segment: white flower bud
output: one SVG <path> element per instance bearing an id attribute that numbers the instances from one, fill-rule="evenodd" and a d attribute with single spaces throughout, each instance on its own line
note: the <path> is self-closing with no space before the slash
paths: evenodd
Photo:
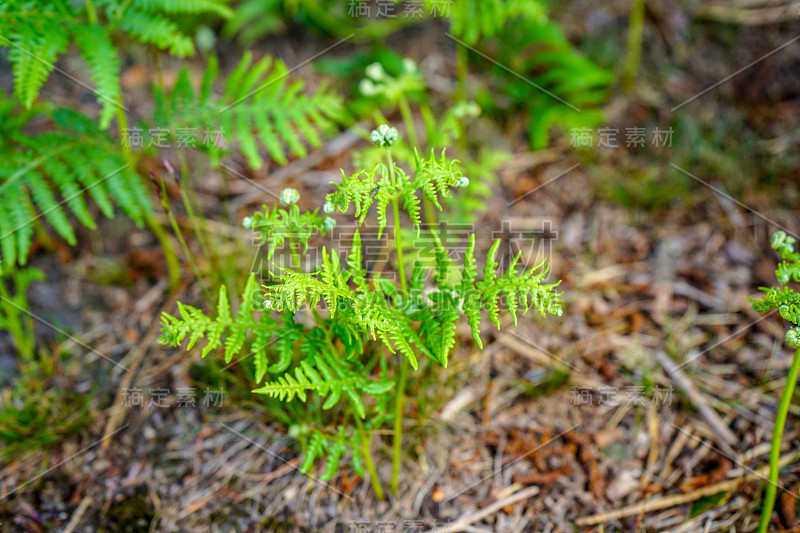
<path id="1" fill-rule="evenodd" d="M 242 222 L 242 226 L 247 229 L 251 228 L 253 220 L 252 217 L 248 216 L 243 218 Z"/>
<path id="2" fill-rule="evenodd" d="M 370 139 L 376 146 L 383 147 L 388 147 L 395 143 L 398 140 L 399 136 L 397 129 L 386 124 L 381 124 L 376 129 L 371 132 Z"/>
<path id="3" fill-rule="evenodd" d="M 381 64 L 377 62 L 375 62 L 366 67 L 365 71 L 367 76 L 368 77 L 375 81 L 384 81 L 387 77 L 387 75 Z"/>
<path id="4" fill-rule="evenodd" d="M 323 224 L 326 230 L 331 231 L 336 225 L 336 220 L 330 217 L 325 217 Z"/>
<path id="5" fill-rule="evenodd" d="M 464 188 L 468 186 L 470 182 L 469 178 L 465 177 L 467 176 L 463 176 L 461 177 L 460 177 L 456 184 L 456 186 L 460 188 Z"/>
<path id="6" fill-rule="evenodd" d="M 263 303 L 264 308 L 266 309 L 270 309 L 272 305 L 272 304 L 271 300 L 267 299 L 265 299 Z"/>
<path id="7" fill-rule="evenodd" d="M 327 200 L 323 207 L 323 211 L 328 214 L 330 214 L 334 212 L 335 211 L 335 207 L 333 203 Z"/>
<path id="8" fill-rule="evenodd" d="M 370 97 L 374 96 L 383 92 L 383 86 L 376 84 L 371 80 L 367 78 L 363 78 L 359 83 L 359 91 L 365 96 Z"/>
<path id="9" fill-rule="evenodd" d="M 292 188 L 286 188 L 281 192 L 279 200 L 281 204 L 287 206 L 298 202 L 300 198 L 300 193 L 296 189 Z"/>

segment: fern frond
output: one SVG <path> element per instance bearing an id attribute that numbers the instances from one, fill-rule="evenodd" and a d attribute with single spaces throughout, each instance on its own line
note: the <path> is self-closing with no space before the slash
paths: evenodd
<path id="1" fill-rule="evenodd" d="M 461 274 L 461 283 L 459 289 L 460 294 L 463 296 L 462 309 L 467 318 L 468 325 L 470 326 L 473 339 L 478 346 L 483 350 L 483 345 L 480 335 L 481 307 L 480 296 L 474 289 L 474 285 L 477 277 L 477 267 L 474 255 L 475 243 L 475 235 L 471 234 L 469 240 L 468 246 L 465 252 L 463 268 Z"/>
<path id="2" fill-rule="evenodd" d="M 368 289 L 366 278 L 366 271 L 363 265 L 363 258 L 360 233 L 357 229 L 354 235 L 348 259 L 349 273 L 353 282 L 361 292 L 366 292 Z"/>
<path id="3" fill-rule="evenodd" d="M 420 190 L 441 210 L 439 199 L 452 196 L 451 189 L 461 185 L 462 175 L 459 169 L 457 160 L 448 160 L 443 149 L 439 157 L 432 150 L 427 158 L 421 158 L 415 150 L 415 171 L 413 176 L 408 175 L 402 167 L 394 167 L 394 180 L 386 165 L 379 163 L 369 171 L 358 171 L 348 176 L 342 169 L 342 183 L 332 183 L 338 189 L 326 197 L 327 202 L 335 209 L 345 213 L 352 202 L 355 208 L 354 215 L 362 225 L 370 209 L 375 204 L 380 237 L 387 223 L 386 211 L 391 202 L 400 200 L 419 234 L 421 219 L 419 203 L 416 193 Z"/>
<path id="4" fill-rule="evenodd" d="M 263 206 L 263 210 L 255 213 L 248 219 L 247 227 L 261 233 L 261 245 L 268 245 L 268 259 L 272 259 L 274 255 L 285 243 L 287 239 L 293 240 L 298 246 L 302 246 L 302 253 L 306 253 L 309 240 L 315 235 L 324 235 L 329 232 L 325 217 L 318 214 L 318 209 L 301 213 L 297 205 L 294 203 L 285 208 L 276 205 L 271 211 L 267 206 Z"/>
<path id="5" fill-rule="evenodd" d="M 168 94 L 158 94 L 158 100 L 165 104 L 157 109 L 155 116 L 167 118 L 171 132 L 181 128 L 202 128 L 208 131 L 223 131 L 228 142 L 236 141 L 252 168 L 260 168 L 263 163 L 262 147 L 278 164 L 288 163 L 288 154 L 303 156 L 307 154 L 306 143 L 317 148 L 322 143 L 318 132 L 330 133 L 343 117 L 343 108 L 340 98 L 321 85 L 311 96 L 304 93 L 302 81 L 291 81 L 288 68 L 281 60 L 267 56 L 254 64 L 252 53 L 248 51 L 227 79 L 223 94 L 218 97 L 211 96 L 208 75 L 199 94 L 190 91 L 190 99 L 174 90 Z M 212 62 L 209 68 L 216 70 L 216 63 Z"/>
<path id="6" fill-rule="evenodd" d="M 545 3 L 537 0 L 463 0 L 458 2 L 453 2 L 448 14 L 451 25 L 450 30 L 452 34 L 462 39 L 468 44 L 473 45 L 481 38 L 494 37 L 507 28 L 510 21 L 518 16 L 530 21 L 540 21 L 546 19 L 547 12 Z M 433 0 L 426 0 L 430 9 L 442 9 L 441 4 Z"/>
<path id="7" fill-rule="evenodd" d="M 761 300 L 751 300 L 753 308 L 759 312 L 764 313 L 777 308 L 781 317 L 795 325 L 787 331 L 785 337 L 787 344 L 795 348 L 800 348 L 800 306 L 800 293 L 795 292 L 791 286 L 772 288 L 760 288 L 766 293 Z M 780 256 L 782 260 L 776 270 L 776 278 L 781 285 L 785 285 L 791 281 L 800 281 L 800 253 L 795 251 L 796 239 L 788 235 L 783 231 L 778 231 L 771 236 L 771 246 Z"/>
<path id="8" fill-rule="evenodd" d="M 12 70 L 14 77 L 14 94 L 24 106 L 30 108 L 37 96 L 40 89 L 53 69 L 57 56 L 66 49 L 68 42 L 68 35 L 66 29 L 54 19 L 42 17 L 36 20 L 37 24 L 31 24 L 32 20 L 27 20 L 21 24 L 12 27 L 8 33 L 3 32 L 0 38 L 5 44 L 10 45 L 9 58 L 12 64 Z"/>
<path id="9" fill-rule="evenodd" d="M 24 121 L 5 131 L 5 140 L 0 146 L 0 157 L 5 161 L 0 171 L 0 202 L 5 208 L 4 216 L 0 217 L 1 264 L 25 264 L 34 226 L 43 218 L 49 222 L 58 234 L 71 244 L 75 244 L 75 233 L 68 220 L 66 207 L 85 225 L 91 228 L 96 226 L 84 200 L 87 196 L 91 197 L 106 216 L 113 217 L 115 203 L 139 225 L 151 210 L 150 200 L 142 182 L 110 139 L 89 119 L 74 111 L 61 109 L 52 114 L 54 130 L 37 135 L 23 134 Z M 0 114 L 0 121 L 16 121 L 16 114 L 5 106 L 6 112 Z M 27 120 L 39 114 L 31 112 Z"/>
<path id="10" fill-rule="evenodd" d="M 116 50 L 112 44 L 107 30 L 100 26 L 88 24 L 74 25 L 71 29 L 86 61 L 96 86 L 96 93 L 102 106 L 100 117 L 100 129 L 106 129 L 117 111 L 116 107 L 121 100 L 121 92 L 119 80 L 120 68 L 120 62 L 116 54 Z"/>
<path id="11" fill-rule="evenodd" d="M 495 257 L 500 241 L 498 239 L 491 248 L 487 256 L 483 279 L 475 284 L 490 320 L 500 329 L 498 303 L 501 296 L 506 296 L 506 308 L 512 314 L 515 324 L 517 320 L 516 311 L 521 306 L 525 315 L 532 305 L 544 316 L 548 313 L 558 316 L 562 313 L 559 298 L 560 294 L 553 291 L 558 284 L 545 284 L 541 283 L 547 274 L 546 261 L 524 272 L 517 272 L 516 265 L 519 254 L 512 262 L 502 277 L 498 277 L 495 271 L 498 266 Z"/>
<path id="12" fill-rule="evenodd" d="M 194 54 L 194 44 L 191 38 L 183 34 L 175 22 L 157 13 L 140 10 L 132 6 L 126 10 L 124 16 L 118 21 L 118 27 L 141 41 L 162 49 L 169 50 L 170 53 L 179 57 L 186 57 Z"/>
<path id="13" fill-rule="evenodd" d="M 154 12 L 154 11 L 175 14 L 184 14 L 215 13 L 223 17 L 228 18 L 233 15 L 233 11 L 223 2 L 216 0 L 137 0 L 137 7 L 147 11 Z"/>

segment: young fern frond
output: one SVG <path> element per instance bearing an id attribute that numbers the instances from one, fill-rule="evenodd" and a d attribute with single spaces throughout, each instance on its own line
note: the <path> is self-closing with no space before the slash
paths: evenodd
<path id="1" fill-rule="evenodd" d="M 413 176 L 409 176 L 402 167 L 395 167 L 393 173 L 381 162 L 369 171 L 359 171 L 348 176 L 342 169 L 342 183 L 335 185 L 338 189 L 326 197 L 326 205 L 341 212 L 346 212 L 352 202 L 355 208 L 354 215 L 362 225 L 371 207 L 375 205 L 380 237 L 387 224 L 387 207 L 395 200 L 400 200 L 418 234 L 422 221 L 417 194 L 419 190 L 441 210 L 440 198 L 452 197 L 451 188 L 464 187 L 469 183 L 462 175 L 459 169 L 457 160 L 448 160 L 443 149 L 438 158 L 433 150 L 427 158 L 422 158 L 415 152 L 415 168 Z"/>
<path id="2" fill-rule="evenodd" d="M 274 255 L 285 243 L 287 239 L 293 240 L 297 245 L 302 247 L 302 254 L 306 253 L 309 240 L 316 234 L 324 234 L 332 227 L 333 219 L 319 215 L 318 210 L 300 213 L 297 205 L 293 202 L 287 209 L 275 208 L 271 211 L 267 206 L 263 206 L 263 211 L 259 211 L 244 220 L 245 227 L 261 232 L 261 245 L 268 245 L 268 259 L 272 259 Z"/>
<path id="3" fill-rule="evenodd" d="M 217 76 L 217 60 L 212 55 L 199 91 L 195 91 L 189 79 L 188 69 L 181 71 L 175 86 L 170 93 L 164 94 L 156 87 L 156 109 L 155 114 L 161 126 L 164 120 L 172 133 L 180 129 L 199 128 L 208 132 L 221 132 L 228 143 L 236 142 L 252 168 L 261 168 L 264 159 L 259 148 L 264 148 L 271 158 L 282 165 L 288 162 L 288 153 L 304 157 L 307 153 L 306 144 L 316 147 L 321 145 L 320 132 L 329 134 L 343 117 L 343 108 L 340 98 L 322 85 L 310 96 L 303 92 L 303 81 L 290 79 L 288 67 L 280 60 L 267 56 L 254 63 L 252 54 L 249 50 L 227 78 L 223 93 L 219 96 L 213 96 L 211 89 Z M 208 146 L 214 165 L 221 153 L 213 146 Z"/>
<path id="4" fill-rule="evenodd" d="M 151 210 L 150 200 L 142 181 L 106 134 L 98 130 L 93 121 L 72 110 L 58 109 L 50 115 L 54 128 L 50 131 L 37 135 L 29 135 L 23 132 L 24 124 L 40 114 L 34 111 L 17 115 L 10 100 L 0 100 L 0 155 L 4 162 L 0 171 L 0 272 L 5 264 L 25 264 L 33 234 L 33 226 L 45 218 L 56 232 L 70 244 L 76 244 L 76 236 L 67 215 L 67 207 L 83 225 L 94 229 L 95 223 L 86 203 L 86 196 L 91 197 L 106 217 L 113 217 L 115 203 L 140 226 Z"/>
<path id="5" fill-rule="evenodd" d="M 800 348 L 800 293 L 795 292 L 790 286 L 771 288 L 760 288 L 766 293 L 760 301 L 752 301 L 753 309 L 764 314 L 772 309 L 777 309 L 782 317 L 795 326 L 786 331 L 786 343 L 795 348 Z M 785 285 L 791 281 L 800 282 L 800 253 L 795 251 L 796 239 L 788 235 L 783 231 L 778 231 L 772 235 L 771 246 L 780 256 L 782 260 L 778 265 L 776 272 L 776 278 L 780 284 Z"/>
<path id="6" fill-rule="evenodd" d="M 547 271 L 543 263 L 527 271 L 518 271 L 519 255 L 502 274 L 496 258 L 500 240 L 490 248 L 482 278 L 478 279 L 475 236 L 471 235 L 460 276 L 438 234 L 433 233 L 435 257 L 430 266 L 417 259 L 409 279 L 391 280 L 377 272 L 368 274 L 364 266 L 364 245 L 360 231 L 355 231 L 346 260 L 334 249 L 322 248 L 321 260 L 314 272 L 302 272 L 297 264 L 292 268 L 277 268 L 269 283 L 257 292 L 252 274 L 242 299 L 244 312 L 233 318 L 224 288 L 220 289 L 216 319 L 210 319 L 194 308 L 179 304 L 179 318 L 164 314 L 162 342 L 177 345 L 189 336 L 189 348 L 207 336 L 203 354 L 224 345 L 226 360 L 243 347 L 243 329 L 250 328 L 255 359 L 255 381 L 259 384 L 267 373 L 275 375 L 252 392 L 285 402 L 307 402 L 313 394 L 321 399 L 321 409 L 334 409 L 347 421 L 348 408 L 358 421 L 358 433 L 348 434 L 341 426 L 336 433 L 301 426 L 294 430 L 306 444 L 302 471 L 309 471 L 317 458 L 326 457 L 324 479 L 332 477 L 343 457 L 351 450 L 354 467 L 363 473 L 362 455 L 373 476 L 376 472 L 369 456 L 368 434 L 364 430 L 400 420 L 402 403 L 389 415 L 389 392 L 396 386 L 389 371 L 402 357 L 401 376 L 407 364 L 416 371 L 420 355 L 445 366 L 458 341 L 457 326 L 463 311 L 476 343 L 481 347 L 480 326 L 483 310 L 498 328 L 502 297 L 516 324 L 518 312 L 526 313 L 532 306 L 542 313 L 561 314 L 559 294 L 553 291 L 557 285 L 543 283 Z M 385 210 L 403 204 L 414 225 L 419 228 L 416 192 L 420 191 L 441 207 L 440 200 L 468 183 L 454 162 L 432 152 L 428 159 L 417 156 L 413 175 L 395 166 L 387 150 L 387 165 L 379 163 L 371 170 L 345 175 L 323 207 L 323 212 L 347 211 L 352 202 L 355 206 L 355 216 L 361 226 L 374 205 L 381 233 L 387 224 Z M 328 227 L 315 212 L 300 215 L 296 207 L 296 190 L 288 210 L 267 210 L 246 220 L 245 226 L 262 230 L 262 242 L 275 246 L 280 238 L 270 233 L 291 226 L 297 241 L 306 246 L 312 228 L 323 233 Z M 387 127 L 372 132 L 374 142 L 388 148 L 398 137 Z M 310 326 L 295 317 L 308 304 L 317 325 Z M 277 351 L 280 357 L 270 367 L 267 353 Z M 281 312 L 281 322 L 263 319 L 274 312 Z M 324 319 L 316 308 L 323 303 L 330 315 Z M 432 286 L 425 286 L 428 270 L 433 270 Z M 348 444 L 354 440 L 361 443 L 358 451 Z M 403 394 L 402 380 L 398 379 L 397 394 Z M 267 348 L 274 336 L 277 350 Z M 262 317 L 251 317 L 250 310 L 257 310 Z M 402 246 L 397 244 L 399 259 Z"/>

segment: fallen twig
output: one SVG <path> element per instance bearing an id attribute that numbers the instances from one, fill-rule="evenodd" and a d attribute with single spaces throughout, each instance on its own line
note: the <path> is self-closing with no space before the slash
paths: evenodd
<path id="1" fill-rule="evenodd" d="M 730 455 L 737 455 L 731 446 L 738 442 L 737 438 L 728 427 L 720 418 L 714 410 L 709 406 L 702 393 L 699 392 L 692 382 L 683 372 L 664 352 L 656 351 L 654 354 L 656 359 L 679 388 L 697 408 L 700 414 L 712 428 L 720 446 L 723 450 Z"/>
<path id="2" fill-rule="evenodd" d="M 688 503 L 719 492 L 735 490 L 743 483 L 757 478 L 765 480 L 770 467 L 766 466 L 743 477 L 723 481 L 688 493 L 656 498 L 621 509 L 581 518 L 576 521 L 576 525 L 581 526 L 595 525 L 616 519 L 639 515 L 650 512 Z M 800 452 L 794 452 L 782 458 L 779 464 L 783 467 L 800 457 Z"/>
<path id="3" fill-rule="evenodd" d="M 539 493 L 539 487 L 534 486 L 522 490 L 498 501 L 481 510 L 467 516 L 463 517 L 452 523 L 440 528 L 438 527 L 427 533 L 454 533 L 465 528 L 478 521 L 497 512 L 505 507 L 529 498 Z"/>

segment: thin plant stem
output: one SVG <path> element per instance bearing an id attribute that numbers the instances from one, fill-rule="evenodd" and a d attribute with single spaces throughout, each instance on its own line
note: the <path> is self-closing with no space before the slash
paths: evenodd
<path id="1" fill-rule="evenodd" d="M 385 501 L 385 495 L 376 470 L 370 449 L 370 439 L 364 430 L 362 422 L 361 422 L 356 415 L 355 420 L 360 437 L 362 449 L 361 452 L 364 458 L 365 463 L 370 476 L 370 482 L 374 492 L 379 501 Z"/>
<path id="2" fill-rule="evenodd" d="M 178 155 L 181 165 L 181 171 L 179 176 L 181 179 L 180 188 L 180 192 L 183 204 L 192 225 L 194 232 L 203 254 L 207 261 L 212 265 L 216 264 L 217 256 L 213 252 L 213 248 L 209 247 L 206 239 L 207 229 L 205 222 L 205 218 L 197 216 L 192 203 L 196 201 L 196 195 L 190 194 L 195 190 L 191 187 L 184 187 L 185 182 L 184 179 L 188 174 L 188 163 L 184 154 L 179 150 Z M 211 271 L 217 271 L 213 267 Z M 221 279 L 218 281 L 225 281 Z"/>
<path id="3" fill-rule="evenodd" d="M 397 378 L 397 383 L 395 389 L 395 403 L 393 433 L 392 474 L 390 488 L 393 495 L 397 496 L 402 447 L 402 419 L 404 403 L 404 389 L 408 363 L 406 358 L 401 355 L 400 371 Z"/>
<path id="4" fill-rule="evenodd" d="M 180 264 L 176 253 L 169 242 L 167 234 L 154 218 L 150 215 L 146 215 L 145 221 L 155 237 L 164 253 L 168 271 L 169 285 L 170 290 L 176 290 L 180 281 Z M 124 138 L 123 133 L 127 131 L 127 119 L 121 98 L 117 98 L 117 111 L 116 115 L 117 121 L 118 131 L 120 139 Z M 135 162 L 129 146 L 125 143 L 122 143 L 122 151 L 131 166 L 135 168 Z"/>
<path id="5" fill-rule="evenodd" d="M 794 354 L 792 362 L 781 397 L 776 417 L 771 444 L 769 460 L 769 477 L 765 493 L 758 533 L 767 533 L 775 501 L 778 486 L 779 474 L 780 449 L 784 430 L 791 401 L 800 370 L 800 348 Z"/>
<path id="6" fill-rule="evenodd" d="M 178 224 L 170 206 L 165 184 L 160 180 L 161 194 L 161 202 L 166 212 L 171 225 L 180 245 L 186 256 L 191 269 L 197 278 L 201 283 L 204 292 L 208 298 L 210 289 L 207 285 L 206 280 L 199 268 Z"/>
<path id="7" fill-rule="evenodd" d="M 301 264 L 298 250 L 297 249 L 297 245 L 293 234 L 290 234 L 289 237 L 290 245 L 293 259 L 296 267 L 299 272 L 301 269 Z"/>
<path id="8" fill-rule="evenodd" d="M 393 495 L 397 494 L 402 447 L 402 425 L 405 381 L 408 363 L 406 358 L 401 355 L 400 367 L 395 388 L 395 402 L 393 432 L 392 474 L 390 488 Z M 394 224 L 395 228 L 395 244 L 398 261 L 398 272 L 401 288 L 404 294 L 406 289 L 406 280 L 402 240 L 400 224 L 399 202 L 396 197 L 392 202 Z M 394 182 L 394 166 L 390 149 L 387 149 L 387 156 L 391 181 Z"/>
<path id="9" fill-rule="evenodd" d="M 622 77 L 622 84 L 625 89 L 629 90 L 633 88 L 639 67 L 640 61 L 645 9 L 645 0 L 634 0 L 632 4 L 630 13 L 626 55 Z"/>
<path id="10" fill-rule="evenodd" d="M 401 92 L 399 96 L 398 102 L 405 127 L 406 127 L 409 143 L 412 148 L 418 147 L 418 140 L 412 113 L 406 96 Z"/>
<path id="11" fill-rule="evenodd" d="M 88 19 L 91 24 L 97 24 L 97 16 L 95 8 L 93 4 L 93 0 L 86 0 L 86 4 L 87 14 Z"/>

